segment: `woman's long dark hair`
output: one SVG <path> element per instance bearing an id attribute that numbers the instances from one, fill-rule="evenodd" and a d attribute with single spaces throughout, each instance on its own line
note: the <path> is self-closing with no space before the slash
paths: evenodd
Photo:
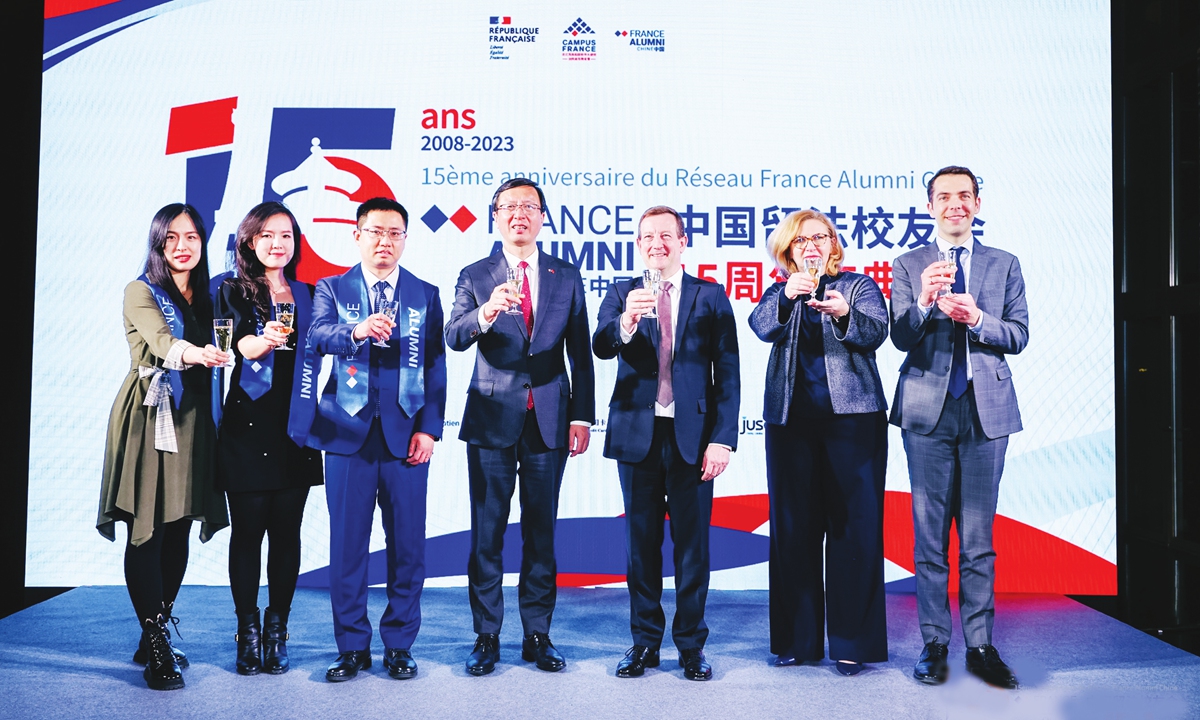
<path id="1" fill-rule="evenodd" d="M 195 268 L 190 271 L 188 284 L 192 298 L 190 306 L 198 321 L 205 325 L 212 319 L 212 308 L 210 295 L 207 244 L 208 237 L 205 225 L 198 210 L 187 203 L 172 203 L 160 209 L 153 218 L 148 236 L 148 250 L 144 271 L 149 281 L 165 290 L 175 303 L 181 307 L 188 305 L 176 286 L 165 258 L 165 246 L 170 225 L 178 217 L 185 214 L 190 218 L 201 240 L 200 260 Z"/>
<path id="2" fill-rule="evenodd" d="M 265 276 L 266 269 L 250 244 L 258 236 L 269 219 L 277 215 L 283 215 L 290 219 L 293 231 L 294 249 L 293 256 L 282 272 L 287 280 L 296 280 L 296 267 L 300 260 L 300 246 L 301 230 L 293 213 L 282 203 L 270 201 L 259 204 L 251 209 L 238 227 L 233 251 L 236 277 L 228 279 L 255 307 L 264 322 L 271 318 L 271 297 L 270 288 Z"/>

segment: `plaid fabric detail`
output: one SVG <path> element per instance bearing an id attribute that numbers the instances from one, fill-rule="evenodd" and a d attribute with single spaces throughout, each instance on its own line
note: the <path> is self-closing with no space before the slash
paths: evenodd
<path id="1" fill-rule="evenodd" d="M 157 408 L 155 428 L 155 450 L 174 453 L 178 452 L 177 440 L 173 420 L 170 383 L 168 373 L 172 371 L 162 368 L 141 366 L 137 369 L 140 378 L 152 377 L 143 405 Z M 180 347 L 178 342 L 171 352 L 175 354 L 175 348 Z M 177 354 L 182 356 L 182 350 Z"/>

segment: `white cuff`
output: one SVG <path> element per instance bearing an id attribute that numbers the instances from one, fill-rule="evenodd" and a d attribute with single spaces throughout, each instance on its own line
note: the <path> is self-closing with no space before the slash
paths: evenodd
<path id="1" fill-rule="evenodd" d="M 182 359 L 183 354 L 195 345 L 185 340 L 178 340 L 172 346 L 163 361 L 163 367 L 168 370 L 181 371 L 186 369 L 191 366 L 184 363 Z"/>

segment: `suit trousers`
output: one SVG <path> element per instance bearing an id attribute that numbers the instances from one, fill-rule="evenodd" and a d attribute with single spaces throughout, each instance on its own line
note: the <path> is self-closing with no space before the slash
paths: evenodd
<path id="1" fill-rule="evenodd" d="M 884 662 L 888 660 L 884 582 L 883 517 L 888 425 L 885 413 L 823 415 L 813 423 L 792 412 L 787 426 L 766 424 L 765 436 L 771 536 L 769 578 L 770 637 L 772 653 L 793 656 L 800 662 L 824 659 L 824 637 L 827 625 L 830 658 L 860 662 Z"/>
<path id="2" fill-rule="evenodd" d="M 914 550 L 919 620 L 923 641 L 947 643 L 951 636 L 951 615 L 948 596 L 948 548 L 951 520 L 956 522 L 960 545 L 959 568 L 960 579 L 959 602 L 962 628 L 968 648 L 990 643 L 994 614 L 994 552 L 992 544 L 993 524 L 1008 437 L 989 438 L 983 433 L 975 403 L 973 386 L 969 385 L 966 393 L 957 400 L 947 395 L 937 426 L 928 436 L 902 431 L 910 475 L 915 542 Z"/>
<path id="3" fill-rule="evenodd" d="M 468 563 L 469 596 L 475 633 L 500 633 L 503 621 L 503 545 L 510 515 L 511 502 L 519 476 L 520 488 L 522 558 L 518 587 L 519 610 L 524 634 L 548 633 L 556 601 L 557 579 L 554 538 L 560 488 L 568 454 L 567 448 L 551 449 L 545 443 L 537 424 L 536 411 L 531 409 L 526 414 L 522 432 L 515 446 L 491 448 L 468 444 L 467 449 L 471 507 L 471 548 Z"/>
<path id="4" fill-rule="evenodd" d="M 669 511 L 671 536 L 674 546 L 676 610 L 672 626 L 673 641 L 679 650 L 702 649 L 709 634 L 704 615 L 710 576 L 709 533 L 713 496 L 713 482 L 701 481 L 701 465 L 685 463 L 677 447 L 673 419 L 658 417 L 655 421 L 652 443 L 647 458 L 637 463 L 618 462 L 618 468 L 626 514 L 627 578 L 631 607 L 631 632 L 634 644 L 659 648 L 665 632 L 665 616 L 661 603 L 663 587 L 662 548 L 666 515 Z"/>
<path id="5" fill-rule="evenodd" d="M 330 521 L 330 555 L 329 578 L 335 635 L 339 652 L 370 650 L 372 631 L 367 612 L 369 549 L 375 504 L 380 507 L 386 543 L 388 605 L 380 621 L 380 634 L 386 649 L 410 649 L 421 625 L 420 601 L 425 575 L 425 539 L 426 499 L 429 464 L 411 465 L 391 454 L 387 447 L 378 417 L 372 423 L 363 447 L 352 456 L 325 452 L 325 484 Z"/>

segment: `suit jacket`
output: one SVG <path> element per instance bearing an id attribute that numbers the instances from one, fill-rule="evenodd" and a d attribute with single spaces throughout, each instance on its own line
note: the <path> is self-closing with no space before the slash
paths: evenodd
<path id="1" fill-rule="evenodd" d="M 479 307 L 488 301 L 495 287 L 506 282 L 507 261 L 500 251 L 463 269 L 458 278 L 451 318 L 445 329 L 446 342 L 453 350 L 462 351 L 477 343 L 477 352 L 459 437 L 470 444 L 498 449 L 516 444 L 522 431 L 528 395 L 532 389 L 538 425 L 546 445 L 553 449 L 567 447 L 567 428 L 571 421 L 596 422 L 593 365 L 588 345 L 589 330 L 586 298 L 579 269 L 544 252 L 538 258 L 538 303 L 535 309 L 532 337 L 527 331 L 522 316 L 501 312 L 485 334 L 478 322 Z"/>
<path id="2" fill-rule="evenodd" d="M 877 283 L 865 275 L 844 271 L 824 286 L 842 293 L 850 307 L 845 332 L 828 318 L 822 318 L 825 363 L 830 396 L 834 414 L 868 413 L 888 409 L 875 359 L 875 351 L 882 345 L 888 334 L 888 311 Z M 752 330 L 764 341 L 773 343 L 766 375 L 764 403 L 764 421 L 778 425 L 786 425 L 795 385 L 796 359 L 794 352 L 800 327 L 802 297 L 797 299 L 787 320 L 780 323 L 779 309 L 785 283 L 780 282 L 767 289 L 748 321 Z"/>
<path id="3" fill-rule="evenodd" d="M 710 442 L 737 448 L 740 398 L 739 356 L 736 323 L 730 303 L 721 285 L 685 274 L 681 284 L 672 372 L 675 436 L 681 456 L 688 464 L 697 464 Z M 620 342 L 620 318 L 629 291 L 643 286 L 641 278 L 611 284 L 601 306 L 592 349 L 600 359 L 619 357 L 618 372 L 609 410 L 604 456 L 632 464 L 647 458 L 652 442 L 657 390 L 659 320 L 642 318 L 629 344 Z"/>
<path id="4" fill-rule="evenodd" d="M 443 317 L 438 288 L 421 280 L 427 308 L 425 321 L 421 329 L 424 352 L 424 404 L 409 418 L 398 405 L 401 324 L 394 328 L 389 349 L 375 347 L 369 339 L 357 348 L 352 338 L 354 323 L 339 323 L 337 293 L 340 276 L 321 279 L 316 287 L 309 341 L 321 354 L 368 359 L 368 354 L 379 354 L 378 374 L 372 369 L 371 382 L 379 391 L 381 427 L 388 447 L 394 457 L 407 458 L 409 443 L 414 432 L 422 432 L 440 440 L 443 430 L 446 394 L 445 350 L 442 337 Z M 365 442 L 374 414 L 374 404 L 369 402 L 353 417 L 336 402 L 339 382 L 336 366 L 322 392 L 308 441 L 310 447 L 345 455 L 357 452 Z M 345 275 L 363 282 L 361 267 L 356 264 Z"/>
<path id="5" fill-rule="evenodd" d="M 1002 437 L 1023 429 L 1006 355 L 1020 353 L 1028 343 L 1028 315 L 1023 277 L 1017 257 L 1007 252 L 988 247 L 975 239 L 968 290 L 983 313 L 978 340 L 969 329 L 967 334 L 974 395 L 983 432 L 990 438 Z M 893 263 L 891 338 L 895 347 L 908 354 L 901 367 L 890 422 L 917 434 L 930 434 L 937 423 L 946 397 L 953 351 L 953 321 L 934 306 L 926 316 L 919 307 L 920 276 L 924 269 L 939 258 L 936 243 L 897 256 Z"/>

